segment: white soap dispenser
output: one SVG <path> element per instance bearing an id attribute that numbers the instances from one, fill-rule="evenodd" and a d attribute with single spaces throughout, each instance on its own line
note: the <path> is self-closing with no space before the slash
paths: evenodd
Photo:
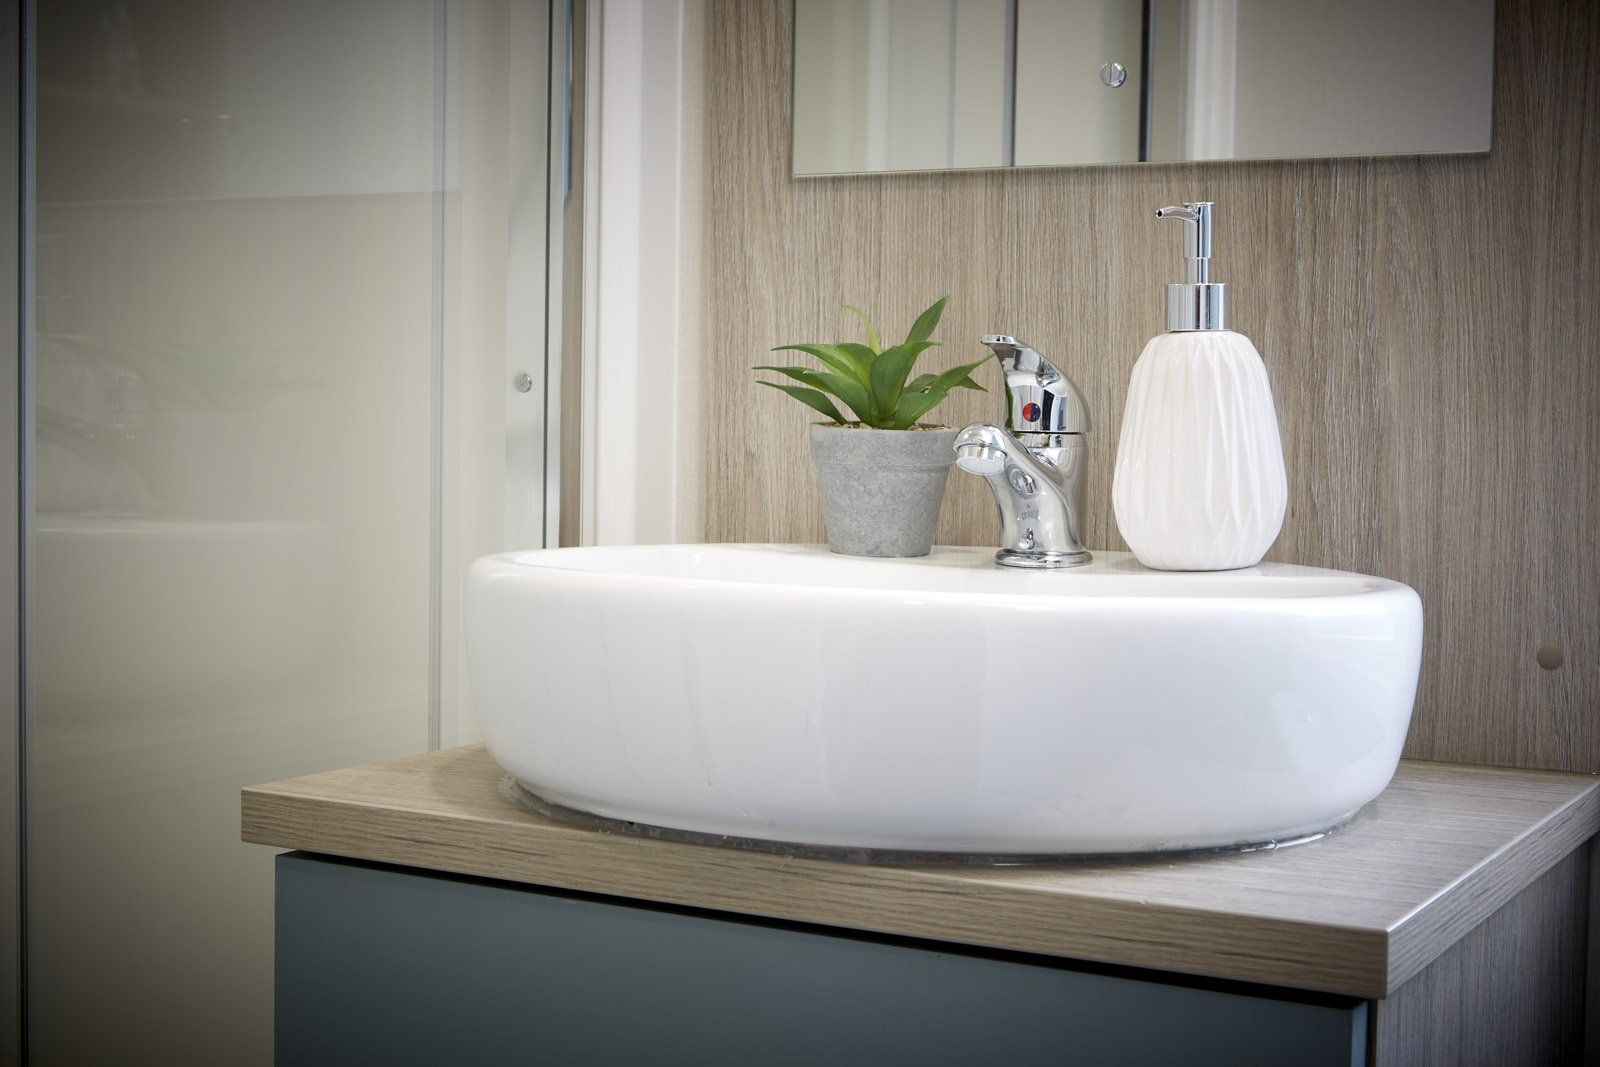
<path id="1" fill-rule="evenodd" d="M 1182 220 L 1185 230 L 1186 282 L 1167 285 L 1167 331 L 1148 342 L 1132 373 L 1114 472 L 1113 503 L 1119 529 L 1141 564 L 1163 570 L 1223 570 L 1258 564 L 1280 532 L 1287 502 L 1287 482 L 1271 387 L 1261 357 L 1248 337 L 1225 329 L 1225 285 L 1209 281 L 1212 246 L 1212 202 L 1198 202 L 1157 210 L 1156 217 Z"/>

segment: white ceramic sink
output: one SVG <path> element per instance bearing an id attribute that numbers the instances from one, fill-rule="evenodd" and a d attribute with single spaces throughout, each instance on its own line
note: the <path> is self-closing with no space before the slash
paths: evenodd
<path id="1" fill-rule="evenodd" d="M 548 802 L 606 817 L 701 833 L 828 846 L 1001 854 L 1118 852 L 1219 847 L 1300 837 L 1341 823 L 1384 789 L 1395 771 L 1411 714 L 1420 657 L 1423 612 L 1412 589 L 1381 578 L 1283 565 L 1209 574 L 1150 572 L 1124 553 L 1101 552 L 1087 568 L 1036 573 L 995 567 L 990 549 L 938 548 L 921 560 L 867 560 L 794 545 L 686 545 L 527 551 L 482 559 L 471 568 L 466 597 L 468 649 L 476 708 L 491 755 L 527 789 Z"/>

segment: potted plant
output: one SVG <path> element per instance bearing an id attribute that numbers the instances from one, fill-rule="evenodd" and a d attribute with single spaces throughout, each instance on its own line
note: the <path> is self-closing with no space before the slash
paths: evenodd
<path id="1" fill-rule="evenodd" d="M 844 305 L 866 325 L 866 342 L 782 345 L 772 351 L 801 351 L 817 359 L 821 368 L 761 366 L 754 369 L 782 374 L 798 385 L 762 380 L 758 383 L 783 391 L 831 420 L 810 427 L 810 446 L 818 475 L 830 548 L 841 554 L 887 557 L 921 556 L 930 552 L 953 456 L 954 428 L 920 422 L 954 388 L 984 389 L 969 376 L 987 360 L 910 378 L 919 355 L 939 343 L 931 340 L 948 299 L 943 297 L 917 318 L 903 342 L 884 349 L 872 321 L 857 307 Z M 855 417 L 849 419 L 841 412 L 840 403 Z"/>

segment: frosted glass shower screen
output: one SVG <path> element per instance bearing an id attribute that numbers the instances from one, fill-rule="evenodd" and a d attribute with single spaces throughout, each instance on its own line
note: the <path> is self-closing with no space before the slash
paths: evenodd
<path id="1" fill-rule="evenodd" d="M 508 301 L 508 288 L 544 285 L 551 6 L 540 0 L 54 0 L 37 4 L 33 229 L 32 710 L 27 752 L 29 1042 L 34 1063 L 269 1063 L 271 1058 L 271 854 L 238 842 L 238 790 L 249 783 L 415 752 L 474 736 L 460 665 L 457 589 L 465 561 L 504 546 L 510 367 L 531 366 L 540 377 L 529 404 L 545 396 L 542 301 Z M 542 447 L 537 410 L 518 427 L 518 448 Z"/>

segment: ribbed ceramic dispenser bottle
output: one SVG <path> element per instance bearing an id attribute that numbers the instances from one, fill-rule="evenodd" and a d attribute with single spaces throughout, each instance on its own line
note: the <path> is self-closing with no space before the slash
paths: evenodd
<path id="1" fill-rule="evenodd" d="M 1213 203 L 1197 202 L 1157 210 L 1156 217 L 1179 219 L 1185 226 L 1186 282 L 1167 285 L 1167 331 L 1146 345 L 1132 373 L 1114 473 L 1113 502 L 1118 528 L 1138 559 L 1147 567 L 1165 570 L 1222 570 L 1252 566 L 1261 560 L 1280 532 L 1287 502 L 1287 483 L 1274 404 L 1265 366 L 1251 340 L 1226 328 L 1225 286 L 1210 280 Z"/>

